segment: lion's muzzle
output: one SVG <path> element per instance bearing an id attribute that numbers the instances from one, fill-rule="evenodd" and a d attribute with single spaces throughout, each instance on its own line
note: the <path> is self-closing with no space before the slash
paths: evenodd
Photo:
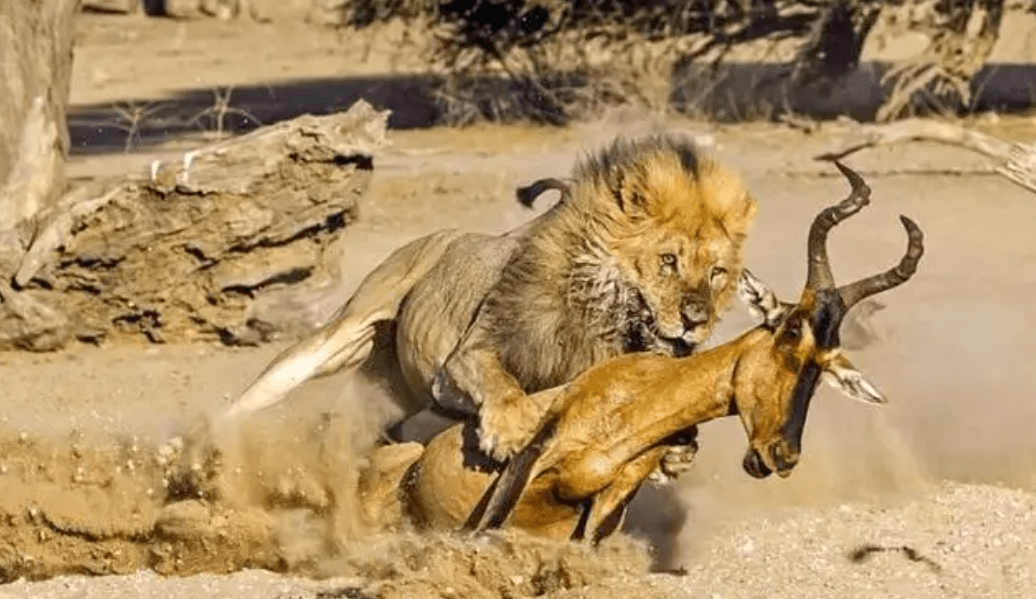
<path id="1" fill-rule="evenodd" d="M 711 326 L 714 320 L 711 302 L 709 296 L 700 292 L 685 293 L 681 298 L 678 316 L 667 324 L 660 317 L 657 329 L 660 336 L 671 344 L 681 343 L 692 348 L 705 341 L 711 331 Z"/>
<path id="2" fill-rule="evenodd" d="M 682 337 L 687 343 L 696 344 L 702 342 L 707 334 L 712 317 L 709 300 L 698 294 L 686 294 L 681 305 L 681 317 L 684 330 Z"/>

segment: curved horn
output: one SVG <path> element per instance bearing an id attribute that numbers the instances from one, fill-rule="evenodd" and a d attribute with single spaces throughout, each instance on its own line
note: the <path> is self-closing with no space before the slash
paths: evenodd
<path id="1" fill-rule="evenodd" d="M 847 309 L 866 297 L 888 290 L 902 284 L 913 276 L 924 251 L 923 242 L 923 233 L 919 226 L 911 219 L 901 215 L 900 219 L 908 235 L 908 248 L 898 265 L 882 273 L 839 287 L 838 292 Z"/>
<path id="2" fill-rule="evenodd" d="M 835 165 L 850 183 L 851 189 L 850 195 L 836 205 L 826 208 L 816 216 L 809 230 L 807 253 L 808 265 L 806 287 L 813 289 L 826 289 L 835 287 L 826 247 L 827 236 L 831 228 L 857 212 L 869 203 L 871 190 L 860 175 L 838 161 L 834 161 Z"/>
<path id="3" fill-rule="evenodd" d="M 516 191 L 516 196 L 520 204 L 528 208 L 532 208 L 536 199 L 543 193 L 549 190 L 557 190 L 561 192 L 563 201 L 569 195 L 571 186 L 567 183 L 561 180 L 554 178 L 544 178 L 536 181 L 526 186 L 519 187 Z"/>

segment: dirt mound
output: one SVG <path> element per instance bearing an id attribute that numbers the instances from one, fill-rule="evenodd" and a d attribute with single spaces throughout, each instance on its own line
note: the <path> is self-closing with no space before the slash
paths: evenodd
<path id="1" fill-rule="evenodd" d="M 40 579 L 66 573 L 101 574 L 129 573 L 145 567 L 167 574 L 185 574 L 207 571 L 226 572 L 245 567 L 286 568 L 276 544 L 277 517 L 263 510 L 186 497 L 183 476 L 169 453 L 159 451 L 153 441 L 137 438 L 112 438 L 96 433 L 73 432 L 67 435 L 33 435 L 8 429 L 0 431 L 0 476 L 5 490 L 0 499 L 0 582 L 21 578 Z"/>
<path id="2" fill-rule="evenodd" d="M 614 537 L 594 550 L 575 544 L 561 543 L 507 531 L 474 539 L 462 539 L 449 535 L 398 534 L 381 536 L 348 546 L 341 558 L 329 562 L 324 569 L 325 574 L 361 576 L 373 582 L 363 591 L 383 598 L 426 597 L 468 597 L 472 598 L 553 596 L 574 589 L 600 589 L 642 578 L 648 572 L 650 558 L 642 545 L 626 537 Z"/>
<path id="3" fill-rule="evenodd" d="M 1036 551 L 1030 541 L 1036 534 L 1036 494 L 987 485 L 944 483 L 908 498 L 755 511 L 719 524 L 708 535 L 710 541 L 687 563 L 686 577 L 650 574 L 651 553 L 644 543 L 620 534 L 594 549 L 508 531 L 472 538 L 381 529 L 366 518 L 354 488 L 363 463 L 352 444 L 367 441 L 364 431 L 334 414 L 275 428 L 258 423 L 221 453 L 205 452 L 204 435 L 160 446 L 151 440 L 80 431 L 59 435 L 25 434 L 9 428 L 0 430 L 0 582 L 49 579 L 65 574 L 126 574 L 104 579 L 115 589 L 141 588 L 163 596 L 195 596 L 222 580 L 243 598 L 242 585 L 256 587 L 256 597 L 443 597 L 543 597 L 672 596 L 689 592 L 703 597 L 766 596 L 775 589 L 795 589 L 796 597 L 912 596 L 1023 597 L 1036 579 Z M 4 588 L 15 596 L 64 596 L 83 579 L 63 578 L 40 584 L 19 583 Z M 270 570 L 310 579 L 273 578 L 254 569 Z M 102 586 L 90 586 L 96 597 L 105 596 Z M 208 575 L 231 573 L 232 578 L 216 579 Z"/>

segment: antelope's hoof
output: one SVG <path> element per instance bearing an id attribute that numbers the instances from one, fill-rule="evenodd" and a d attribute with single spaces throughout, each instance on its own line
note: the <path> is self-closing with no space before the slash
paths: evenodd
<path id="1" fill-rule="evenodd" d="M 672 446 L 663 456 L 657 468 L 649 475 L 648 480 L 656 485 L 664 485 L 674 481 L 683 474 L 692 469 L 698 449 L 696 445 Z"/>

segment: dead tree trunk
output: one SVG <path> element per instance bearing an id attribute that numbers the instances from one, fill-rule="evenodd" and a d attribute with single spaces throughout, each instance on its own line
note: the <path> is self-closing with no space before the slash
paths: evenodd
<path id="1" fill-rule="evenodd" d="M 327 250 L 354 217 L 373 170 L 373 152 L 383 144 L 388 112 L 379 112 L 361 100 L 347 112 L 323 117 L 304 116 L 188 152 L 173 162 L 153 162 L 149 173 L 138 180 L 101 181 L 74 190 L 38 216 L 32 244 L 16 265 L 0 265 L 14 273 L 13 282 L 23 290 L 7 302 L 10 288 L 0 287 L 5 309 L 29 300 L 51 311 L 0 316 L 0 349 L 12 346 L 37 350 L 53 349 L 73 338 L 94 342 L 101 339 L 138 337 L 154 341 L 221 340 L 226 343 L 253 344 L 269 338 L 270 334 L 297 327 L 295 315 L 261 311 L 273 294 L 315 294 L 333 286 L 340 270 L 336 252 Z"/>
<path id="2" fill-rule="evenodd" d="M 71 72 L 74 16 L 79 12 L 81 0 L 35 0 L 0 2 L 0 98 L 0 231 L 9 230 L 51 204 L 60 191 L 63 165 L 69 143 L 65 115 L 68 102 Z"/>
<path id="3" fill-rule="evenodd" d="M 35 330 L 30 345 L 52 346 L 62 338 L 67 327 L 62 315 L 31 297 L 16 293 L 7 282 L 12 273 L 8 266 L 21 255 L 35 230 L 34 222 L 39 213 L 53 204 L 63 185 L 63 167 L 69 144 L 65 115 L 69 97 L 75 17 L 80 8 L 81 0 L 0 1 L 0 155 L 0 331 L 7 331 L 19 338 L 26 329 Z"/>

